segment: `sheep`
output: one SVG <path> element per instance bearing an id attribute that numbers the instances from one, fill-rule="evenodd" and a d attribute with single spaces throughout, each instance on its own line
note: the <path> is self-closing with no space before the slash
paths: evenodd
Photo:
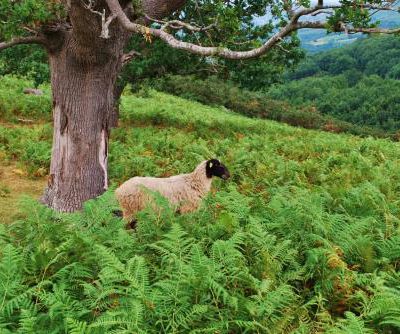
<path id="1" fill-rule="evenodd" d="M 226 180 L 231 176 L 228 170 L 218 159 L 212 159 L 201 162 L 192 173 L 186 174 L 182 174 L 165 178 L 147 177 L 134 177 L 128 180 L 115 190 L 115 195 L 122 209 L 122 215 L 125 220 L 130 221 L 132 220 L 131 224 L 136 224 L 135 218 L 136 212 L 143 210 L 151 200 L 151 194 L 146 189 L 159 192 L 163 196 L 167 198 L 172 205 L 176 206 L 178 213 L 186 213 L 194 211 L 199 207 L 201 199 L 208 193 L 211 187 L 212 177 L 216 176 Z"/>

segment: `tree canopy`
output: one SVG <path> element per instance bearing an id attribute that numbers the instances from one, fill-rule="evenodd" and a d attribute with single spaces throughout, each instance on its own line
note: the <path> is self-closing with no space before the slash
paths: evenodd
<path id="1" fill-rule="evenodd" d="M 12 45 L 30 43 L 44 43 L 43 36 L 61 28 L 74 29 L 74 8 L 80 7 L 86 10 L 85 16 L 97 15 L 101 26 L 100 37 L 109 38 L 109 27 L 116 19 L 126 29 L 142 35 L 148 41 L 157 37 L 172 47 L 207 56 L 217 55 L 222 57 L 236 59 L 252 58 L 263 54 L 277 44 L 284 44 L 283 39 L 292 35 L 293 31 L 305 28 L 323 28 L 329 31 L 358 32 L 373 33 L 377 32 L 390 33 L 397 33 L 400 29 L 379 29 L 376 24 L 371 24 L 371 17 L 375 11 L 395 10 L 393 1 L 371 0 L 352 1 L 346 0 L 324 5 L 322 0 L 315 4 L 310 1 L 270 0 L 225 1 L 197 0 L 191 1 L 177 0 L 168 2 L 151 0 L 146 1 L 88 0 L 55 0 L 46 2 L 35 0 L 13 1 L 1 0 L 0 5 L 0 18 L 3 24 L 0 28 L 0 50 Z M 255 24 L 254 17 L 264 17 L 263 24 Z M 130 16 L 125 12 L 128 5 L 131 9 Z M 167 16 L 169 20 L 161 20 Z M 318 20 L 319 16 L 325 19 Z"/>
<path id="2" fill-rule="evenodd" d="M 197 0 L 176 2 L 178 7 L 184 5 L 178 11 L 166 14 L 165 21 L 148 17 L 143 20 L 143 9 L 152 7 L 145 2 L 133 1 L 132 6 L 136 13 L 136 17 L 142 15 L 141 23 L 161 28 L 180 40 L 185 42 L 220 48 L 228 47 L 233 50 L 242 51 L 259 47 L 290 23 L 290 18 L 299 20 L 298 25 L 292 29 L 300 29 L 306 26 L 313 28 L 323 27 L 330 31 L 344 31 L 349 32 L 357 30 L 372 32 L 379 29 L 369 21 L 377 10 L 395 10 L 391 2 L 375 1 L 343 1 L 334 5 L 315 4 L 309 1 L 224 1 Z M 218 58 L 198 57 L 172 48 L 163 41 L 154 40 L 150 30 L 142 34 L 133 35 L 127 47 L 124 70 L 121 75 L 124 81 L 134 82 L 149 77 L 158 77 L 168 74 L 195 74 L 200 77 L 215 74 L 233 81 L 248 89 L 261 89 L 280 81 L 283 71 L 297 64 L 302 56 L 296 34 L 292 33 L 278 41 L 278 47 L 272 48 L 266 55 L 251 61 L 240 62 Z M 87 8 L 88 14 L 97 15 L 100 22 L 104 18 L 104 25 L 111 24 L 114 16 L 110 16 L 107 24 L 107 4 L 96 1 L 63 1 L 57 0 L 46 2 L 30 0 L 28 1 L 0 1 L 0 18 L 3 24 L 0 28 L 0 50 L 10 45 L 22 43 L 40 43 L 44 41 L 38 38 L 46 32 L 59 29 L 63 25 L 71 26 L 69 7 L 73 2 L 80 3 Z M 20 47 L 15 50 L 8 50 L 0 55 L 0 73 L 23 73 L 33 78 L 37 84 L 49 80 L 48 68 L 44 53 L 35 47 Z M 354 65 L 347 57 L 342 62 L 350 67 Z M 300 71 L 307 71 L 308 64 L 302 64 Z M 382 32 L 396 32 L 396 29 L 383 29 Z M 316 19 L 320 17 L 326 18 L 325 22 Z M 397 77 L 395 69 L 391 77 Z M 135 57 L 134 63 L 128 61 Z M 309 22 L 305 21 L 304 14 Z"/>

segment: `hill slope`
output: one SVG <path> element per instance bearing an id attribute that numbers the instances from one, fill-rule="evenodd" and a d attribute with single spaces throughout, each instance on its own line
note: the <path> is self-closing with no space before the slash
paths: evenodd
<path id="1" fill-rule="evenodd" d="M 114 185 L 134 175 L 154 175 L 163 176 L 190 171 L 200 160 L 214 156 L 220 158 L 230 169 L 233 178 L 228 182 L 215 180 L 213 190 L 197 213 L 178 216 L 159 198 L 160 210 L 145 210 L 139 218 L 140 224 L 135 232 L 124 231 L 122 222 L 110 213 L 116 206 L 111 191 L 87 204 L 82 213 L 66 215 L 53 213 L 30 200 L 23 201 L 18 221 L 6 226 L 0 224 L 0 301 L 0 327 L 4 333 L 36 333 L 61 332 L 92 333 L 124 332 L 153 333 L 308 333 L 393 333 L 400 328 L 399 313 L 400 277 L 397 271 L 400 261 L 400 238 L 399 183 L 400 147 L 392 142 L 294 128 L 273 122 L 246 118 L 223 109 L 213 108 L 150 90 L 139 96 L 125 95 L 122 100 L 121 127 L 113 131 L 110 149 L 110 176 Z M 26 111 L 23 116 L 35 119 L 36 125 L 20 126 L 12 116 L 21 111 L 6 109 L 0 103 L 3 118 L 0 127 L 0 148 L 1 164 L 18 163 L 33 176 L 48 166 L 51 129 L 36 110 Z M 22 104 L 25 97 L 12 90 Z"/>
<path id="2" fill-rule="evenodd" d="M 400 116 L 399 112 L 400 104 L 400 39 L 396 36 L 376 36 L 358 41 L 349 46 L 309 56 L 301 63 L 296 71 L 288 73 L 286 83 L 271 87 L 266 95 L 269 99 L 290 103 L 294 108 L 307 107 L 313 107 L 324 116 L 330 116 L 337 120 L 345 121 L 360 127 L 366 126 L 382 130 L 387 134 L 394 134 L 400 130 Z"/>
<path id="3" fill-rule="evenodd" d="M 400 40 L 398 36 L 385 35 L 381 36 L 373 36 L 365 38 L 345 47 L 318 53 L 313 55 L 308 55 L 295 71 L 289 74 L 289 79 L 299 79 L 319 75 L 335 75 L 347 73 L 353 77 L 353 81 L 357 81 L 361 75 L 377 75 L 384 78 L 400 79 L 400 50 Z"/>

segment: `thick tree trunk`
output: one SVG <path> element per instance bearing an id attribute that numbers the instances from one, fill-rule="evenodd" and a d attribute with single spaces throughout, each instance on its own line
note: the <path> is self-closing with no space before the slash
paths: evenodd
<path id="1" fill-rule="evenodd" d="M 78 0 L 70 0 L 65 2 L 68 6 L 68 21 L 63 25 L 50 26 L 44 30 L 45 44 L 48 50 L 51 70 L 51 79 L 53 99 L 54 132 L 51 165 L 48 186 L 42 197 L 42 202 L 57 211 L 72 212 L 81 209 L 84 201 L 97 197 L 108 188 L 107 162 L 110 127 L 117 125 L 118 111 L 116 102 L 122 91 L 116 87 L 116 79 L 122 65 L 123 49 L 132 33 L 127 31 L 115 20 L 109 25 L 108 38 L 101 38 L 102 30 L 102 22 L 98 14 L 108 7 L 104 1 L 86 2 Z M 184 0 L 144 0 L 144 7 L 148 15 L 152 17 L 164 16 L 184 4 Z M 130 0 L 120 0 L 119 2 L 130 19 L 134 18 Z M 109 17 L 110 13 L 107 9 L 105 16 Z"/>
<path id="2" fill-rule="evenodd" d="M 103 54 L 98 48 L 91 59 L 91 51 L 85 50 L 76 51 L 72 42 L 67 43 L 60 52 L 50 55 L 51 77 L 53 100 L 54 133 L 52 155 L 48 186 L 42 198 L 43 202 L 57 211 L 70 212 L 80 209 L 84 201 L 96 197 L 104 192 L 108 188 L 107 162 L 110 122 L 116 122 L 113 116 L 115 81 L 121 65 L 120 52 L 114 49 L 115 54 Z M 86 52 L 90 54 L 81 54 Z"/>

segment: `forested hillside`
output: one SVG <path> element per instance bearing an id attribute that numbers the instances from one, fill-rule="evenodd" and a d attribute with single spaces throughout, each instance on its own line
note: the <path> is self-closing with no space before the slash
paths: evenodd
<path id="1" fill-rule="evenodd" d="M 292 72 L 288 74 L 288 79 L 300 79 L 312 76 L 347 74 L 356 80 L 362 75 L 366 76 L 373 75 L 377 75 L 384 78 L 400 79 L 400 38 L 393 36 L 373 36 L 356 42 L 352 45 L 336 49 L 307 56 L 305 60 Z"/>
<path id="2" fill-rule="evenodd" d="M 287 72 L 285 77 L 281 76 L 277 83 L 256 88 L 233 81 L 224 81 L 217 77 L 202 78 L 195 76 L 167 76 L 142 83 L 142 87 L 148 85 L 163 91 L 211 105 L 221 105 L 248 116 L 272 119 L 293 125 L 335 132 L 347 132 L 360 135 L 387 136 L 397 140 L 400 127 L 400 50 L 400 39 L 395 36 L 376 36 L 360 40 L 349 46 L 308 56 L 296 66 L 296 70 Z"/>
<path id="3" fill-rule="evenodd" d="M 211 192 L 198 212 L 177 216 L 162 198 L 158 198 L 159 209 L 148 208 L 140 214 L 136 231 L 125 231 L 123 222 L 111 213 L 117 208 L 112 189 L 99 198 L 86 203 L 83 211 L 73 214 L 59 214 L 26 197 L 11 216 L 2 216 L 9 224 L 0 224 L 0 333 L 255 333 L 375 333 L 394 334 L 400 330 L 400 278 L 399 274 L 400 244 L 399 178 L 400 146 L 387 140 L 365 139 L 291 127 L 274 122 L 244 117 L 223 108 L 210 107 L 147 89 L 134 96 L 127 90 L 122 98 L 120 127 L 112 132 L 110 151 L 110 176 L 113 187 L 134 175 L 166 176 L 190 171 L 199 161 L 212 156 L 220 158 L 229 168 L 232 175 L 231 181 L 216 180 Z M 0 165 L 14 165 L 22 172 L 14 177 L 20 181 L 27 178 L 41 179 L 48 169 L 52 134 L 49 90 L 45 85 L 43 97 L 22 95 L 22 88 L 29 82 L 8 78 L 9 86 L 0 87 Z M 0 179 L 0 209 L 10 195 L 5 180 Z"/>
<path id="4" fill-rule="evenodd" d="M 281 85 L 276 85 L 269 90 L 267 96 L 276 100 L 282 100 L 296 106 L 313 106 L 323 114 L 361 126 L 368 126 L 382 129 L 388 133 L 394 133 L 400 129 L 400 76 L 400 38 L 390 36 L 382 36 L 360 40 L 349 46 L 309 56 L 301 63 L 296 71 L 288 74 L 286 82 Z"/>

